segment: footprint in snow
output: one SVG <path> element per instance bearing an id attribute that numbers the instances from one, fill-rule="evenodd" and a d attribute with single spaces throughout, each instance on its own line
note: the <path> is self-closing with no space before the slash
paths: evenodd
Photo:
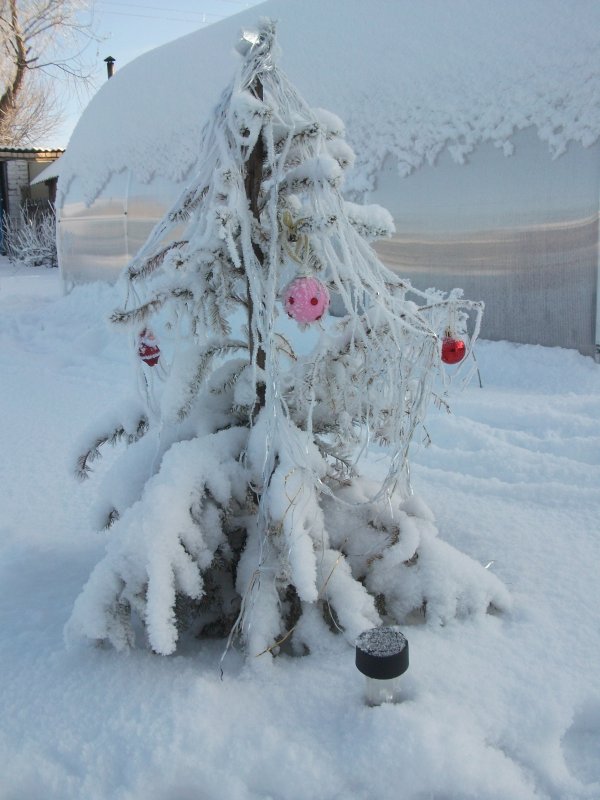
<path id="1" fill-rule="evenodd" d="M 585 785 L 598 783 L 600 792 L 600 698 L 593 697 L 584 702 L 575 713 L 572 725 L 568 728 L 563 737 L 562 744 L 565 760 L 572 774 Z"/>

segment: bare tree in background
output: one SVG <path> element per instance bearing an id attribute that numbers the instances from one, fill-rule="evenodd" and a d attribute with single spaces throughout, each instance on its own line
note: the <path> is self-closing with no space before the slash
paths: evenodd
<path id="1" fill-rule="evenodd" d="M 31 145 L 34 141 L 50 134 L 60 121 L 61 111 L 54 88 L 56 79 L 72 80 L 78 83 L 89 81 L 89 72 L 84 61 L 84 55 L 87 45 L 96 38 L 93 31 L 91 10 L 92 0 L 0 0 L 0 145 L 9 146 Z"/>

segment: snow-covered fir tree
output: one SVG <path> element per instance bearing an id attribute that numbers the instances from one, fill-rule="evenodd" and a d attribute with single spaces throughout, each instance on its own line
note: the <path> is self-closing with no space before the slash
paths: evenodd
<path id="1" fill-rule="evenodd" d="M 107 550 L 76 602 L 66 634 L 111 642 L 117 649 L 133 645 L 136 626 L 144 628 L 150 648 L 165 655 L 174 651 L 181 632 L 240 640 L 250 655 L 276 653 L 283 643 L 300 653 L 311 650 L 330 631 L 341 631 L 351 642 L 362 630 L 387 622 L 401 622 L 417 610 L 433 621 L 508 605 L 507 591 L 491 573 L 438 538 L 431 511 L 411 494 L 408 466 L 409 445 L 426 412 L 440 365 L 441 338 L 449 332 L 466 339 L 469 322 L 472 342 L 478 333 L 482 304 L 463 300 L 461 293 L 418 292 L 381 265 L 369 242 L 393 231 L 392 217 L 383 208 L 346 203 L 342 195 L 343 174 L 354 161 L 341 121 L 331 113 L 308 107 L 277 65 L 274 24 L 264 19 L 257 30 L 242 37 L 240 66 L 203 133 L 197 174 L 123 273 L 125 304 L 112 315 L 112 322 L 129 330 L 138 359 L 139 402 L 107 421 L 77 464 L 80 478 L 86 478 L 105 443 L 129 445 L 103 479 L 103 523 L 108 529 Z M 377 480 L 372 451 L 387 455 L 387 467 Z"/>

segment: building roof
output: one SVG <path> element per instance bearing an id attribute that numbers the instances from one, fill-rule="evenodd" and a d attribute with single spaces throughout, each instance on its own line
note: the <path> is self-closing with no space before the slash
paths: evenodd
<path id="1" fill-rule="evenodd" d="M 24 148 L 11 147 L 0 147 L 0 159 L 7 160 L 14 158 L 29 160 L 57 159 L 64 153 L 63 149 Z"/>
<path id="2" fill-rule="evenodd" d="M 459 163 L 482 141 L 490 141 L 510 155 L 514 131 L 533 126 L 553 157 L 561 155 L 572 141 L 588 147 L 600 136 L 600 4 L 595 0 L 580 0 L 574 5 L 556 0 L 381 0 L 373 6 L 361 0 L 270 0 L 140 56 L 105 83 L 84 112 L 72 136 L 61 167 L 60 191 L 76 175 L 87 203 L 99 194 L 111 173 L 128 168 L 143 182 L 159 174 L 179 181 L 195 164 L 202 126 L 234 72 L 239 58 L 233 49 L 241 28 L 255 25 L 262 15 L 278 20 L 280 64 L 311 105 L 328 108 L 346 122 L 348 138 L 358 157 L 348 187 L 358 192 L 372 188 L 374 177 L 386 156 L 394 156 L 401 176 L 435 159 L 445 147 Z"/>

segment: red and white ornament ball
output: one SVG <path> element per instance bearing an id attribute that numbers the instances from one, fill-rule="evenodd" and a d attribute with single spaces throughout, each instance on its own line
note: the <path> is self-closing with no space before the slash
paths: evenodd
<path id="1" fill-rule="evenodd" d="M 309 277 L 299 277 L 290 282 L 283 292 L 283 301 L 285 309 L 288 315 L 299 323 L 312 323 L 320 320 L 327 311 L 330 301 L 330 296 L 327 287 L 316 278 L 308 276 Z"/>
<path id="2" fill-rule="evenodd" d="M 160 356 L 160 351 L 153 333 L 150 329 L 145 328 L 139 333 L 138 344 L 138 354 L 141 360 L 148 366 L 154 366 L 158 364 Z"/>
<path id="3" fill-rule="evenodd" d="M 441 360 L 447 364 L 456 364 L 463 360 L 466 354 L 466 345 L 464 340 L 451 335 L 447 335 L 442 339 Z"/>

